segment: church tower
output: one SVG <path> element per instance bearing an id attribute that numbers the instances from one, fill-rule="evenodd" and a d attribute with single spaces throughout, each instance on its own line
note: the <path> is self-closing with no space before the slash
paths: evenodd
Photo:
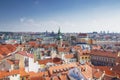
<path id="1" fill-rule="evenodd" d="M 63 39 L 62 41 L 62 35 L 59 27 L 57 38 L 57 43 L 58 47 L 62 47 L 62 43 Z"/>

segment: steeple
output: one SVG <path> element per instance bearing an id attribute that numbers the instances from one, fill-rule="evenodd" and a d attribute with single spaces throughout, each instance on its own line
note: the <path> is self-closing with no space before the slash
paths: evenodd
<path id="1" fill-rule="evenodd" d="M 60 29 L 60 27 L 58 30 L 57 41 L 58 46 L 61 47 L 62 45 L 62 35 Z"/>
<path id="2" fill-rule="evenodd" d="M 62 38 L 61 31 L 60 30 L 60 26 L 58 30 L 58 35 L 57 40 L 61 40 Z"/>
<path id="3" fill-rule="evenodd" d="M 58 33 L 59 34 L 61 34 L 60 29 L 60 28 L 59 26 Z"/>

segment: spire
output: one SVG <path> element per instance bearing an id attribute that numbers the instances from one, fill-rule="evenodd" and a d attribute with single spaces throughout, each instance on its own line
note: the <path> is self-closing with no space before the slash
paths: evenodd
<path id="1" fill-rule="evenodd" d="M 57 43 L 59 47 L 62 47 L 62 35 L 60 29 L 60 28 L 59 26 L 57 38 Z"/>
<path id="2" fill-rule="evenodd" d="M 59 40 L 63 38 L 62 37 L 60 30 L 60 26 L 58 30 L 58 35 L 57 39 Z"/>
<path id="3" fill-rule="evenodd" d="M 60 29 L 60 28 L 59 26 L 58 32 L 59 36 L 61 34 Z"/>

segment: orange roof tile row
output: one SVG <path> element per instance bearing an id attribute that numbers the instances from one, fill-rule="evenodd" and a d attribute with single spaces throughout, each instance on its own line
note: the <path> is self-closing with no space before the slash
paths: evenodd
<path id="1" fill-rule="evenodd" d="M 110 51 L 106 51 L 98 50 L 92 50 L 91 53 L 88 54 L 92 55 L 103 56 L 108 57 L 112 57 L 117 58 L 118 54 L 119 53 L 114 53 Z"/>
<path id="2" fill-rule="evenodd" d="M 83 49 L 79 46 L 74 46 L 72 47 L 76 50 L 81 50 Z"/>
<path id="3" fill-rule="evenodd" d="M 110 70 L 110 67 L 106 66 L 95 66 L 96 69 L 100 69 L 101 71 L 105 71 L 105 74 L 111 76 L 116 76 L 116 73 L 112 70 Z"/>
<path id="4" fill-rule="evenodd" d="M 94 77 L 98 79 L 103 75 L 103 72 L 101 71 L 97 71 L 95 72 L 94 73 Z"/>
<path id="5" fill-rule="evenodd" d="M 4 71 L 0 71 L 0 79 L 1 79 L 8 76 L 18 74 L 20 74 L 20 76 L 29 76 L 30 80 L 52 80 L 50 79 L 59 80 L 67 80 L 68 77 L 67 76 L 68 72 L 69 71 L 66 71 L 67 73 L 63 74 L 65 71 L 63 70 L 69 68 L 68 70 L 72 68 L 75 67 L 77 67 L 81 69 L 86 68 L 85 69 L 87 70 L 83 71 L 81 70 L 81 72 L 84 76 L 86 79 L 95 77 L 96 78 L 100 78 L 103 74 L 104 70 L 105 72 L 105 74 L 111 76 L 116 76 L 115 72 L 110 70 L 110 66 L 109 68 L 105 66 L 98 66 L 92 67 L 87 64 L 83 65 L 79 65 L 79 66 L 75 63 L 70 63 L 68 64 L 64 64 L 56 66 L 53 66 L 49 67 L 48 71 L 35 73 L 36 72 L 32 72 L 26 73 L 24 68 L 20 68 L 19 70 L 13 70 L 9 72 Z M 53 73 L 55 70 L 59 72 L 57 73 L 54 75 Z M 60 71 L 61 74 L 59 76 L 58 74 Z M 101 71 L 96 70 L 98 69 Z"/>
<path id="6" fill-rule="evenodd" d="M 59 76 L 61 80 L 67 80 L 67 75 L 61 75 Z"/>
<path id="7" fill-rule="evenodd" d="M 10 64 L 19 64 L 19 60 L 13 60 L 7 59 L 7 62 Z"/>
<path id="8" fill-rule="evenodd" d="M 33 58 L 34 58 L 34 55 L 30 53 L 28 53 L 25 51 L 20 51 L 16 53 L 20 54 L 24 56 L 27 56 Z"/>
<path id="9" fill-rule="evenodd" d="M 59 58 L 52 58 L 54 59 L 50 58 L 49 59 L 39 60 L 38 59 L 39 64 L 47 64 L 48 62 L 57 63 L 55 64 L 59 63 L 57 64 L 61 63 L 61 59 Z"/>
<path id="10" fill-rule="evenodd" d="M 50 74 L 52 75 L 54 70 L 59 71 L 63 71 L 70 68 L 77 67 L 77 64 L 75 63 L 71 63 L 67 64 L 64 64 L 56 66 L 53 66 L 49 68 Z"/>
<path id="11" fill-rule="evenodd" d="M 55 44 L 38 44 L 37 41 L 29 41 L 28 44 L 32 47 L 42 47 L 45 48 L 54 47 L 58 46 Z"/>
<path id="12" fill-rule="evenodd" d="M 93 78 L 92 71 L 92 67 L 87 64 L 83 65 L 80 65 L 79 68 L 81 71 L 81 72 L 84 76 L 84 77 L 88 79 L 89 78 Z"/>
<path id="13" fill-rule="evenodd" d="M 30 41 L 27 43 L 31 46 L 36 46 L 37 44 L 37 42 L 35 41 Z"/>
<path id="14" fill-rule="evenodd" d="M 0 79 L 4 78 L 5 77 L 17 74 L 20 74 L 20 76 L 29 76 L 28 73 L 25 72 L 24 68 L 20 68 L 22 69 L 15 70 L 9 71 L 11 72 L 5 71 L 0 71 Z"/>
<path id="15" fill-rule="evenodd" d="M 10 53 L 15 51 L 16 50 L 16 46 L 10 44 L 6 44 L 4 45 L 0 45 L 0 54 L 4 56 L 4 55 L 8 55 Z"/>
<path id="16" fill-rule="evenodd" d="M 74 58 L 75 57 L 74 54 L 65 54 L 65 58 Z"/>
<path id="17" fill-rule="evenodd" d="M 70 51 L 70 47 L 64 47 L 66 48 L 62 47 L 58 47 L 58 51 L 61 52 L 69 52 Z"/>
<path id="18" fill-rule="evenodd" d="M 81 55 L 90 55 L 88 54 L 92 52 L 89 50 L 77 50 L 78 54 Z"/>
<path id="19" fill-rule="evenodd" d="M 4 71 L 0 71 L 0 79 L 4 79 L 2 78 L 10 76 L 17 74 L 20 74 L 21 77 L 25 76 L 23 77 L 29 77 L 30 80 L 52 80 L 50 79 L 57 80 L 67 80 L 67 78 L 66 74 L 63 74 L 59 76 L 55 75 L 51 76 L 49 76 L 47 71 L 43 72 L 37 72 L 39 73 L 31 72 L 26 73 L 24 69 L 25 68 L 22 68 L 18 70 L 13 70 L 9 72 Z"/>
<path id="20" fill-rule="evenodd" d="M 112 80 L 113 77 L 106 75 L 103 77 L 103 80 Z"/>
<path id="21" fill-rule="evenodd" d="M 112 67 L 112 70 L 118 74 L 120 78 L 120 64 L 117 65 Z"/>

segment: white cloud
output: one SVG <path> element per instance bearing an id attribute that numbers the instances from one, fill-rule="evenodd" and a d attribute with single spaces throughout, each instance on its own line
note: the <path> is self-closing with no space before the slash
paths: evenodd
<path id="1" fill-rule="evenodd" d="M 85 19 L 81 20 L 81 19 L 76 21 L 72 20 L 60 20 L 62 21 L 56 20 L 49 20 L 43 21 L 37 20 L 30 18 L 24 18 L 26 17 L 20 18 L 20 22 L 18 23 L 10 24 L 6 25 L 11 27 L 9 27 L 3 28 L 5 29 L 10 28 L 7 30 L 20 31 L 29 31 L 38 32 L 42 32 L 47 31 L 45 30 L 52 32 L 50 31 L 54 31 L 57 32 L 60 26 L 62 32 L 86 32 L 99 31 L 97 32 L 102 31 L 107 31 L 109 30 L 111 32 L 119 32 L 119 28 L 120 24 L 119 22 L 120 20 L 119 16 L 113 16 L 111 17 L 103 17 L 105 18 L 101 17 L 102 18 L 98 17 L 95 17 L 91 19 L 87 19 L 89 20 Z"/>
<path id="2" fill-rule="evenodd" d="M 20 18 L 20 22 L 24 22 L 25 21 L 25 17 L 21 17 L 23 18 Z"/>

